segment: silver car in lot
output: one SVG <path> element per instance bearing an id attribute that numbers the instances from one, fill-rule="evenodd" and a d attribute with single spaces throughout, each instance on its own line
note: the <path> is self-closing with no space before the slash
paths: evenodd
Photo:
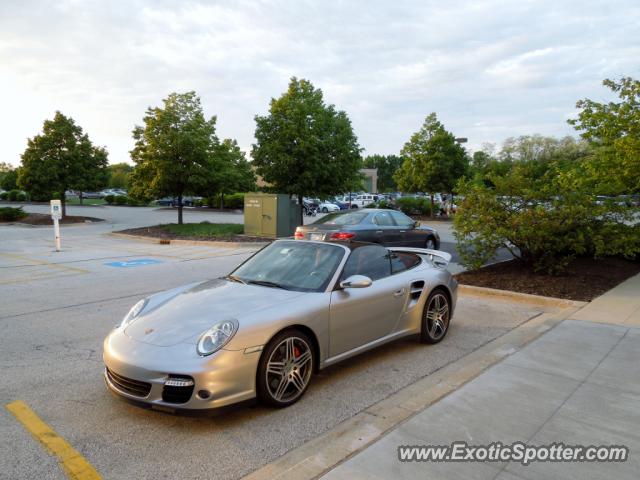
<path id="1" fill-rule="evenodd" d="M 296 402 L 306 390 L 314 372 L 395 339 L 416 333 L 424 343 L 437 343 L 445 337 L 454 311 L 457 295 L 457 283 L 445 267 L 452 257 L 446 252 L 354 242 L 330 242 L 277 240 L 262 249 L 225 277 L 184 286 L 140 300 L 104 341 L 105 382 L 111 391 L 129 400 L 164 411 L 216 409 L 256 398 L 268 405 L 284 407 Z"/>

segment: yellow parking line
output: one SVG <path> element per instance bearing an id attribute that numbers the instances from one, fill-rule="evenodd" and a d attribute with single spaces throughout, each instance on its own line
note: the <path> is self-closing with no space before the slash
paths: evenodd
<path id="1" fill-rule="evenodd" d="M 88 463 L 86 459 L 61 437 L 46 423 L 37 416 L 24 402 L 18 400 L 5 405 L 5 406 L 16 418 L 36 439 L 42 443 L 51 454 L 57 456 L 65 472 L 70 479 L 77 480 L 97 480 L 102 478 L 100 474 Z"/>
<path id="2" fill-rule="evenodd" d="M 11 258 L 26 261 L 34 264 L 35 265 L 41 265 L 57 269 L 68 271 L 73 271 L 79 273 L 89 273 L 89 271 L 84 269 L 73 267 L 65 266 L 67 265 L 53 263 L 38 259 L 34 259 L 14 254 L 0 252 L 0 255 Z"/>

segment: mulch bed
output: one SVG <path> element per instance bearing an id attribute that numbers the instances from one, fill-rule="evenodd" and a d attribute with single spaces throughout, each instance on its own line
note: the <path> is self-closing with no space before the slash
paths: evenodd
<path id="1" fill-rule="evenodd" d="M 53 221 L 50 215 L 46 214 L 31 213 L 26 217 L 15 222 L 18 223 L 33 225 L 53 225 Z M 58 222 L 61 224 L 70 224 L 85 223 L 102 222 L 104 219 L 82 216 L 65 216 Z"/>
<path id="2" fill-rule="evenodd" d="M 162 240 L 171 240 L 175 239 L 184 240 L 207 241 L 236 242 L 271 242 L 275 239 L 266 237 L 258 237 L 243 235 L 229 235 L 207 236 L 187 235 L 177 234 L 169 231 L 162 226 L 152 226 L 150 227 L 143 227 L 123 230 L 115 233 L 118 233 L 155 238 Z"/>
<path id="3" fill-rule="evenodd" d="M 609 290 L 628 278 L 640 272 L 640 261 L 634 261 L 611 257 L 599 259 L 587 258 L 578 258 L 571 262 L 566 271 L 559 275 L 554 276 L 533 272 L 532 269 L 514 260 L 491 265 L 477 270 L 464 272 L 456 275 L 457 280 L 462 284 L 484 287 L 579 301 L 589 301 Z"/>

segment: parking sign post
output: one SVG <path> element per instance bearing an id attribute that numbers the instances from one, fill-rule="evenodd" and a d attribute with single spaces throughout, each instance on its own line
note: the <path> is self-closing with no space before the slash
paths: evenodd
<path id="1" fill-rule="evenodd" d="M 61 200 L 50 200 L 51 211 L 51 215 L 54 223 L 54 227 L 55 247 L 58 253 L 61 249 L 61 243 L 60 234 L 59 221 L 62 217 Z"/>

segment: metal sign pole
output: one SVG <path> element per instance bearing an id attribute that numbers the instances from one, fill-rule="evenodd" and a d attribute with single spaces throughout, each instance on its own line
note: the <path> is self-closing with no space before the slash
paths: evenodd
<path id="1" fill-rule="evenodd" d="M 55 244 L 56 250 L 58 253 L 61 249 L 61 243 L 60 234 L 59 221 L 57 217 L 53 217 L 54 224 L 54 228 Z"/>
<path id="2" fill-rule="evenodd" d="M 54 232 L 55 244 L 56 252 L 60 252 L 61 248 L 61 241 L 60 234 L 59 221 L 62 217 L 61 200 L 50 200 L 51 211 L 51 215 L 54 223 Z"/>

